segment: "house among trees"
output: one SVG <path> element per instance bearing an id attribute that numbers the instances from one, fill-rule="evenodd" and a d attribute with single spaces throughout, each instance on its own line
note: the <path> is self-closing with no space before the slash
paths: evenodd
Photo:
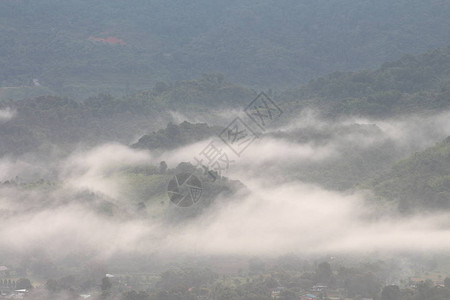
<path id="1" fill-rule="evenodd" d="M 322 292 L 326 290 L 327 288 L 327 286 L 323 285 L 314 285 L 312 289 L 313 292 Z"/>
<path id="2" fill-rule="evenodd" d="M 272 300 L 273 299 L 280 299 L 281 297 L 281 293 L 286 289 L 283 287 L 278 287 L 274 289 L 273 289 L 271 293 Z"/>
<path id="3" fill-rule="evenodd" d="M 299 299 L 304 300 L 316 300 L 317 298 L 315 295 L 311 294 L 307 294 L 305 295 L 304 295 Z"/>

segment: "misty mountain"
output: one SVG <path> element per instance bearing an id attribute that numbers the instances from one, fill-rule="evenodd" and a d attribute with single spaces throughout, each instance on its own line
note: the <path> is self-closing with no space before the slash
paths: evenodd
<path id="1" fill-rule="evenodd" d="M 409 157 L 397 163 L 387 172 L 373 180 L 371 184 L 376 194 L 384 200 L 396 202 L 400 210 L 406 212 L 412 212 L 424 210 L 448 210 L 450 206 L 450 137 L 434 146 L 421 152 L 415 153 Z"/>
<path id="2" fill-rule="evenodd" d="M 233 84 L 225 80 L 219 75 L 209 74 L 195 80 L 176 82 L 172 84 L 158 83 L 150 90 L 145 90 L 128 97 L 116 98 L 109 95 L 102 94 L 79 101 L 56 96 L 45 96 L 16 100 L 8 100 L 0 101 L 0 110 L 5 116 L 0 127 L 0 138 L 5 142 L 0 144 L 0 153 L 21 154 L 34 150 L 39 151 L 49 151 L 55 144 L 62 150 L 69 151 L 78 146 L 96 145 L 106 142 L 114 141 L 132 144 L 143 135 L 165 127 L 170 120 L 177 121 L 181 118 L 186 118 L 182 113 L 188 113 L 193 119 L 218 120 L 215 114 L 220 109 L 239 107 L 243 106 L 244 101 L 251 101 L 255 93 L 250 89 L 240 85 Z"/>
<path id="3" fill-rule="evenodd" d="M 287 91 L 280 97 L 298 109 L 313 107 L 322 111 L 322 113 L 330 116 L 343 115 L 361 115 L 383 117 L 409 113 L 441 110 L 449 107 L 450 75 L 450 47 L 446 47 L 427 52 L 416 56 L 407 55 L 398 60 L 385 63 L 378 69 L 343 73 L 334 73 L 327 76 L 315 79 L 297 89 Z"/>
<path id="4" fill-rule="evenodd" d="M 334 300 L 450 300 L 450 13 L 449 0 L 232 0 L 228 1 L 96 0 L 0 0 L 0 299 L 47 300 Z"/>
<path id="5" fill-rule="evenodd" d="M 319 122 L 292 130 L 275 132 L 263 138 L 262 144 L 265 138 L 275 137 L 274 143 L 287 141 L 299 147 L 298 151 L 311 148 L 317 153 L 330 151 L 340 153 L 326 155 L 324 159 L 294 160 L 282 168 L 283 172 L 279 175 L 284 181 L 294 178 L 303 182 L 307 182 L 319 185 L 327 189 L 343 191 L 358 187 L 361 181 L 367 180 L 386 170 L 397 160 L 402 158 L 404 154 L 397 143 L 393 140 L 379 127 L 375 124 L 342 123 L 334 122 Z M 268 166 L 263 166 L 260 171 L 268 168 Z"/>
<path id="6" fill-rule="evenodd" d="M 41 152 L 51 151 L 56 144 L 59 151 L 70 151 L 78 145 L 92 145 L 112 140 L 119 141 L 130 141 L 133 137 L 130 132 L 138 132 L 144 128 L 151 128 L 156 122 L 158 111 L 153 105 L 140 105 L 136 103 L 132 104 L 104 95 L 90 98 L 81 103 L 65 98 L 53 96 L 45 96 L 17 101 L 0 102 L 0 107 L 14 112 L 14 115 L 1 126 L 1 153 L 17 155 L 32 151 Z"/>
<path id="7" fill-rule="evenodd" d="M 192 124 L 185 121 L 178 125 L 169 123 L 165 129 L 161 129 L 158 131 L 151 134 L 142 136 L 138 141 L 138 142 L 132 145 L 133 148 L 153 150 L 169 150 L 204 140 L 221 132 L 222 128 L 218 126 L 211 127 L 204 123 Z"/>
<path id="8" fill-rule="evenodd" d="M 6 87 L 33 85 L 32 79 L 38 79 L 41 85 L 50 88 L 58 94 L 76 97 L 108 92 L 114 94 L 127 94 L 134 89 L 147 88 L 159 81 L 171 81 L 195 77 L 206 72 L 221 72 L 235 81 L 254 86 L 287 87 L 331 72 L 373 67 L 385 61 L 395 59 L 406 53 L 418 53 L 450 43 L 448 36 L 450 4 L 445 1 L 394 1 L 282 1 L 213 1 L 197 0 L 187 3 L 135 0 L 131 1 L 54 1 L 7 0 L 0 2 L 0 85 Z"/>
<path id="9" fill-rule="evenodd" d="M 3 152 L 24 152 L 50 144 L 66 144 L 69 148 L 75 144 L 95 144 L 112 140 L 121 142 L 132 143 L 146 133 L 163 128 L 159 120 L 170 118 L 179 123 L 187 119 L 206 121 L 212 125 L 224 124 L 230 121 L 222 116 L 220 120 L 216 117 L 218 110 L 228 109 L 235 110 L 243 109 L 257 94 L 246 86 L 231 83 L 220 74 L 207 74 L 196 80 L 177 81 L 172 83 L 158 82 L 153 88 L 141 91 L 126 97 L 117 98 L 107 95 L 100 95 L 79 101 L 53 96 L 1 102 L 0 109 L 8 109 L 16 112 L 15 116 L 2 126 L 1 130 L 5 140 L 10 142 L 2 144 Z M 306 108 L 312 108 L 320 111 L 324 116 L 355 115 L 385 117 L 420 112 L 431 112 L 447 108 L 450 88 L 450 46 L 415 56 L 406 56 L 397 61 L 386 63 L 377 70 L 348 73 L 338 73 L 314 80 L 295 90 L 289 90 L 277 96 L 276 101 L 283 106 L 286 113 L 283 123 L 287 124 L 289 120 L 297 118 L 301 111 Z M 21 134 L 30 137 L 21 141 Z"/>

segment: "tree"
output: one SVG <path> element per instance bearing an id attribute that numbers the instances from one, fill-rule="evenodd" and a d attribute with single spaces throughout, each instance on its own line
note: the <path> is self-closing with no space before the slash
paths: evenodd
<path id="1" fill-rule="evenodd" d="M 59 290 L 59 286 L 57 281 L 53 279 L 49 279 L 48 281 L 47 279 L 46 285 L 46 289 L 50 291 L 55 292 Z"/>
<path id="2" fill-rule="evenodd" d="M 30 280 L 26 278 L 20 278 L 16 283 L 16 289 L 25 289 L 29 290 L 33 288 L 33 287 Z"/>
<path id="3" fill-rule="evenodd" d="M 149 296 L 146 292 L 143 291 L 137 292 L 133 290 L 132 291 L 128 291 L 123 294 L 122 296 L 122 300 L 146 300 L 150 297 Z"/>
<path id="4" fill-rule="evenodd" d="M 256 274 L 264 271 L 265 269 L 265 265 L 263 261 L 259 258 L 258 257 L 254 257 L 250 259 L 249 260 L 249 272 L 253 274 Z"/>
<path id="5" fill-rule="evenodd" d="M 399 287 L 395 285 L 384 286 L 383 290 L 381 294 L 381 300 L 399 300 L 401 295 Z"/>
<path id="6" fill-rule="evenodd" d="M 104 292 L 106 292 L 110 290 L 112 286 L 111 282 L 110 282 L 109 278 L 105 277 L 102 279 L 101 290 Z"/>
<path id="7" fill-rule="evenodd" d="M 218 291 L 216 295 L 216 299 L 221 300 L 233 300 L 238 299 L 238 295 L 237 294 L 234 290 L 229 287 L 224 287 Z"/>
<path id="8" fill-rule="evenodd" d="M 159 95 L 169 90 L 170 88 L 170 86 L 165 82 L 156 82 L 155 87 L 154 85 L 153 92 L 157 93 L 155 94 L 158 95 Z"/>
<path id="9" fill-rule="evenodd" d="M 450 288 L 450 277 L 446 277 L 444 280 L 444 284 L 446 288 Z"/>
<path id="10" fill-rule="evenodd" d="M 316 278 L 318 283 L 327 284 L 331 281 L 332 274 L 331 265 L 327 262 L 323 262 L 318 265 L 318 268 L 316 272 Z"/>
<path id="11" fill-rule="evenodd" d="M 165 161 L 161 161 L 160 163 L 159 170 L 160 174 L 164 174 L 166 171 L 168 167 L 166 162 Z"/>

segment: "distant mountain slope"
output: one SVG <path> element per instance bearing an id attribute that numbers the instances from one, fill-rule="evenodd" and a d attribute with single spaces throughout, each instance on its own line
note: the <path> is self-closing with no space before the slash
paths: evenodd
<path id="1" fill-rule="evenodd" d="M 155 102 L 175 111 L 195 111 L 199 113 L 226 108 L 238 108 L 243 107 L 256 97 L 256 92 L 246 86 L 226 80 L 222 74 L 203 74 L 199 79 L 178 81 L 171 83 L 159 82 L 151 89 L 142 91 L 129 97 L 130 101 L 136 101 L 134 100 Z"/>
<path id="2" fill-rule="evenodd" d="M 246 106 L 257 95 L 254 90 L 245 86 L 231 83 L 221 74 L 204 74 L 201 78 L 170 83 L 159 82 L 152 88 L 121 98 L 103 95 L 88 98 L 84 101 L 76 101 L 61 97 L 51 96 L 12 101 L 4 99 L 0 104 L 0 109 L 9 109 L 15 112 L 15 117 L 0 126 L 0 137 L 7 142 L 0 144 L 0 154 L 22 153 L 35 149 L 44 149 L 50 144 L 64 145 L 70 148 L 80 143 L 91 145 L 109 141 L 130 143 L 145 133 L 164 128 L 170 120 L 191 119 L 183 114 L 210 124 L 223 125 L 216 117 L 218 113 L 232 109 L 239 110 Z M 299 117 L 300 111 L 307 107 L 317 108 L 325 116 L 355 115 L 372 116 L 381 118 L 410 113 L 437 111 L 450 108 L 450 46 L 415 56 L 406 56 L 395 62 L 386 63 L 377 70 L 346 73 L 337 73 L 311 81 L 298 89 L 289 90 L 273 98 L 284 110 L 283 118 L 279 120 L 281 125 Z M 144 148 L 155 141 L 146 137 L 140 143 Z M 171 113 L 179 113 L 176 118 Z M 199 138 L 186 141 L 195 142 Z"/>
<path id="3" fill-rule="evenodd" d="M 231 84 L 218 75 L 205 75 L 198 80 L 182 81 L 171 84 L 159 83 L 154 88 L 142 91 L 129 97 L 117 98 L 107 95 L 99 95 L 80 101 L 54 96 L 47 96 L 11 101 L 5 100 L 0 102 L 0 110 L 6 110 L 14 112 L 14 117 L 4 122 L 0 119 L 0 156 L 6 154 L 21 154 L 32 150 L 48 152 L 48 148 L 53 144 L 72 150 L 74 146 L 85 145 L 96 145 L 106 142 L 119 142 L 128 144 L 133 142 L 145 133 L 154 131 L 165 127 L 174 117 L 169 112 L 189 112 L 194 116 L 214 119 L 214 112 L 223 108 L 234 108 L 239 109 L 253 99 L 255 93 L 250 89 L 239 85 Z M 220 133 L 220 129 L 208 128 L 210 132 Z"/>
<path id="4" fill-rule="evenodd" d="M 0 0 L 0 86 L 18 86 L 30 84 L 35 77 L 45 86 L 64 95 L 72 96 L 82 93 L 90 94 L 107 91 L 124 94 L 131 89 L 147 88 L 159 80 L 169 81 L 195 77 L 206 72 L 222 72 L 233 81 L 256 86 L 290 86 L 326 73 L 372 67 L 387 60 L 395 59 L 406 53 L 417 53 L 450 44 L 450 5 L 448 1 L 425 0 L 371 1 L 349 0 L 299 0 L 251 0 L 239 1 L 195 0 L 184 2 L 154 0 L 106 1 L 68 0 L 64 1 L 50 0 Z"/>
<path id="5" fill-rule="evenodd" d="M 168 150 L 201 141 L 219 133 L 224 129 L 217 126 L 210 127 L 204 123 L 192 124 L 186 121 L 178 125 L 170 123 L 167 127 L 151 134 L 142 136 L 137 143 L 133 144 L 132 147 L 136 148 L 152 150 Z"/>
<path id="6" fill-rule="evenodd" d="M 410 211 L 427 209 L 429 210 L 450 209 L 450 137 L 440 143 L 422 152 L 417 153 L 393 166 L 391 171 L 379 177 L 372 182 L 372 187 L 377 195 L 389 201 L 397 201 L 400 209 L 403 211 Z"/>
<path id="7" fill-rule="evenodd" d="M 129 102 L 104 95 L 87 99 L 85 102 L 81 103 L 65 98 L 49 96 L 13 101 L 0 102 L 0 109 L 8 109 L 14 112 L 14 117 L 0 125 L 0 155 L 17 155 L 31 151 L 48 153 L 53 145 L 58 145 L 60 150 L 67 150 L 72 151 L 74 147 L 81 145 L 96 145 L 107 142 L 131 142 L 135 134 L 146 129 L 155 128 L 159 120 L 169 117 L 167 113 L 163 114 L 158 110 L 158 105 L 151 102 L 141 103 L 135 101 Z"/>
<path id="8" fill-rule="evenodd" d="M 335 73 L 322 78 L 315 79 L 297 89 L 288 91 L 280 97 L 290 105 L 294 112 L 307 106 L 319 108 L 323 113 L 332 115 L 341 114 L 356 114 L 382 116 L 443 109 L 450 107 L 450 47 L 446 47 L 415 56 L 407 55 L 396 61 L 383 64 L 380 68 L 372 71 L 363 71 L 343 73 Z"/>

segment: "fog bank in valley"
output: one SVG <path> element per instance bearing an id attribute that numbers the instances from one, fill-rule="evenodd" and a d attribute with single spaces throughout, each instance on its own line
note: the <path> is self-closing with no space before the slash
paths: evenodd
<path id="1" fill-rule="evenodd" d="M 4 156 L 0 161 L 0 180 L 5 181 L 19 177 L 20 184 L 3 184 L 0 189 L 0 248 L 3 253 L 27 254 L 37 252 L 61 259 L 77 254 L 106 259 L 118 254 L 205 255 L 248 255 L 275 256 L 291 253 L 310 255 L 353 253 L 441 252 L 450 250 L 450 214 L 446 212 L 401 216 L 386 205 L 367 201 L 370 191 L 355 189 L 337 191 L 323 187 L 320 183 L 301 181 L 293 171 L 301 174 L 303 166 L 314 166 L 343 159 L 349 146 L 363 150 L 390 145 L 393 159 L 426 148 L 450 133 L 449 112 L 434 116 L 413 116 L 399 120 L 343 120 L 339 123 L 331 123 L 309 114 L 287 126 L 276 129 L 251 144 L 242 157 L 234 157 L 226 176 L 240 180 L 247 188 L 246 192 L 238 193 L 231 197 L 220 197 L 198 217 L 175 224 L 166 222 L 163 216 L 151 218 L 130 213 L 130 202 L 123 191 L 124 185 L 117 173 L 125 168 L 147 165 L 157 166 L 164 159 L 172 169 L 181 161 L 191 161 L 209 143 L 210 139 L 159 154 L 114 143 L 101 145 L 92 149 L 75 151 L 67 157 L 45 166 L 36 161 L 30 161 L 30 156 L 14 160 Z M 295 136 L 312 128 L 329 133 L 326 138 L 287 139 L 283 134 Z M 116 213 L 112 215 L 104 214 L 91 208 L 103 206 L 102 200 L 113 204 Z M 373 135 L 348 129 L 355 124 L 372 124 Z M 49 184 L 33 188 L 33 181 L 26 176 L 49 178 Z"/>

